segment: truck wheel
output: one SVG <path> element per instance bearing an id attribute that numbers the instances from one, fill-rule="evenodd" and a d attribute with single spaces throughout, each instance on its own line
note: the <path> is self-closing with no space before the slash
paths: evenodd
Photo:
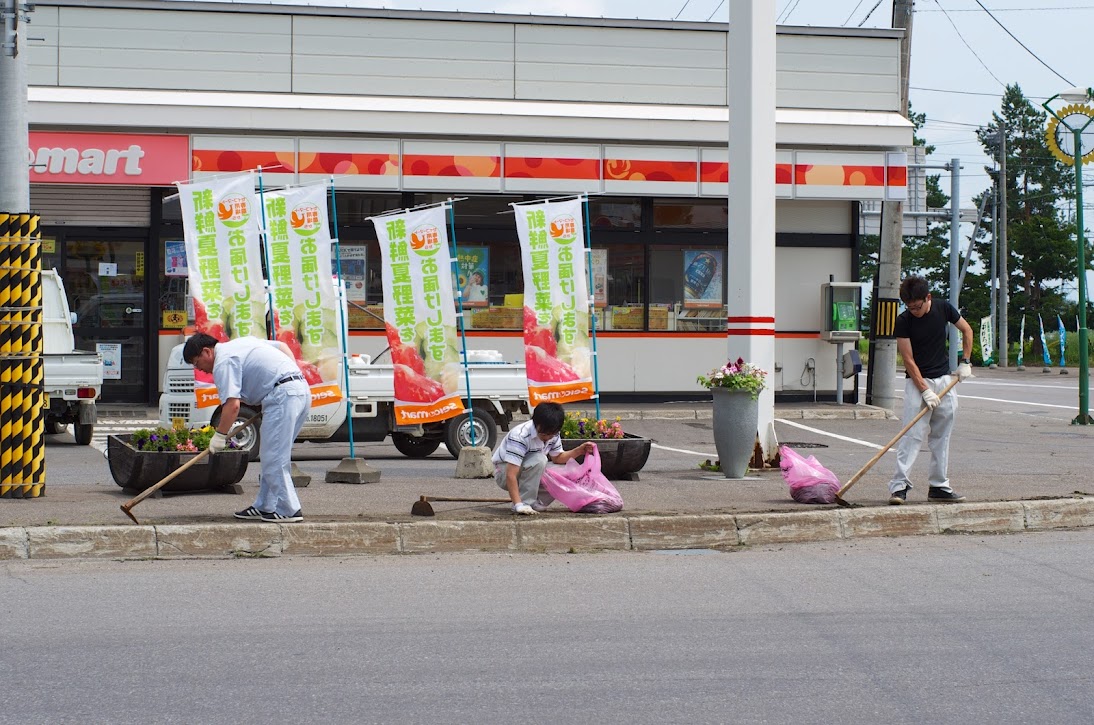
<path id="1" fill-rule="evenodd" d="M 415 458 L 423 458 L 428 456 L 438 449 L 441 443 L 439 440 L 413 436 L 403 433 L 391 433 L 392 441 L 398 451 L 408 457 Z"/>
<path id="2" fill-rule="evenodd" d="M 470 413 L 466 411 L 457 416 L 448 420 L 445 429 L 444 437 L 446 446 L 452 456 L 458 458 L 460 449 L 471 445 L 471 436 Z M 493 449 L 497 440 L 497 427 L 492 414 L 481 408 L 474 408 L 474 417 L 475 444 Z"/>
<path id="3" fill-rule="evenodd" d="M 248 461 L 253 462 L 258 459 L 260 450 L 260 422 L 231 437 L 236 443 L 239 450 L 245 450 L 248 454 Z M 233 431 L 257 413 L 258 411 L 247 406 L 241 406 L 236 419 L 232 426 Z M 222 410 L 219 406 L 211 416 L 210 424 L 218 428 Z"/>
<path id="4" fill-rule="evenodd" d="M 62 423 L 55 416 L 48 416 L 45 421 L 45 430 L 46 434 L 53 435 L 63 434 L 67 429 L 67 425 Z"/>
<path id="5" fill-rule="evenodd" d="M 75 422 L 73 425 L 73 432 L 76 443 L 85 446 L 90 444 L 92 440 L 94 425 Z"/>

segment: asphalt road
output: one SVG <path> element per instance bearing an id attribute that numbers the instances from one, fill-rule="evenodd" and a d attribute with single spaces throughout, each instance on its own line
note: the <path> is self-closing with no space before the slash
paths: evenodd
<path id="1" fill-rule="evenodd" d="M 1089 668 L 1094 629 L 1089 603 L 1094 596 L 1094 531 L 987 537 L 933 537 L 752 549 L 730 553 L 696 551 L 585 555 L 471 555 L 218 561 L 62 562 L 11 561 L 0 564 L 0 596 L 7 614 L 0 622 L 0 666 L 5 681 L 0 723 L 271 723 L 283 722 L 576 723 L 1074 723 L 1094 721 L 1094 676 Z"/>

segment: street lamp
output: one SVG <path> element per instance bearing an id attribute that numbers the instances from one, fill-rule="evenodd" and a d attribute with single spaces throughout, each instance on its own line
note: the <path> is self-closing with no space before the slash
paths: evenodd
<path id="1" fill-rule="evenodd" d="M 1047 136 L 1048 144 L 1053 153 L 1065 163 L 1073 164 L 1075 171 L 1076 222 L 1077 241 L 1079 366 L 1079 414 L 1071 424 L 1084 425 L 1094 424 L 1089 412 L 1089 354 L 1086 312 L 1087 297 L 1086 288 L 1085 236 L 1083 218 L 1082 179 L 1082 163 L 1094 159 L 1094 138 L 1087 139 L 1084 147 L 1083 133 L 1094 121 L 1094 108 L 1086 104 L 1090 97 L 1090 89 L 1074 87 L 1050 98 L 1041 105 L 1056 121 L 1049 124 Z M 1056 111 L 1049 105 L 1058 98 L 1068 104 Z M 1068 141 L 1065 130 L 1072 132 L 1070 159 L 1066 151 Z"/>

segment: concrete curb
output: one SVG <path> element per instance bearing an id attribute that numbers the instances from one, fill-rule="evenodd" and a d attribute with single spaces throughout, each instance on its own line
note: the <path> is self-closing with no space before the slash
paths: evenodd
<path id="1" fill-rule="evenodd" d="M 53 526 L 0 528 L 0 560 L 233 558 L 238 557 L 379 555 L 479 551 L 532 552 L 640 551 L 699 548 L 726 549 L 739 546 L 847 540 L 865 537 L 1008 533 L 1094 526 L 1094 496 L 1026 501 L 817 510 L 783 513 L 723 515 L 707 514 L 664 516 L 550 516 L 492 521 L 426 521 L 388 523 L 370 522 L 273 524 L 247 523 L 147 526 Z"/>

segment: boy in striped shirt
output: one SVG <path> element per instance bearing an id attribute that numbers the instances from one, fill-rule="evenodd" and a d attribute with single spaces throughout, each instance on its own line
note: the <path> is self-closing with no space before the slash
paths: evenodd
<path id="1" fill-rule="evenodd" d="M 564 464 L 573 458 L 593 450 L 597 444 L 590 441 L 569 451 L 563 450 L 559 433 L 566 415 L 560 404 L 548 402 L 536 406 L 531 419 L 508 432 L 493 453 L 492 459 L 495 465 L 496 481 L 499 487 L 508 492 L 512 501 L 512 511 L 517 514 L 531 515 L 543 510 L 554 500 L 540 484 L 548 460 L 557 464 Z"/>

